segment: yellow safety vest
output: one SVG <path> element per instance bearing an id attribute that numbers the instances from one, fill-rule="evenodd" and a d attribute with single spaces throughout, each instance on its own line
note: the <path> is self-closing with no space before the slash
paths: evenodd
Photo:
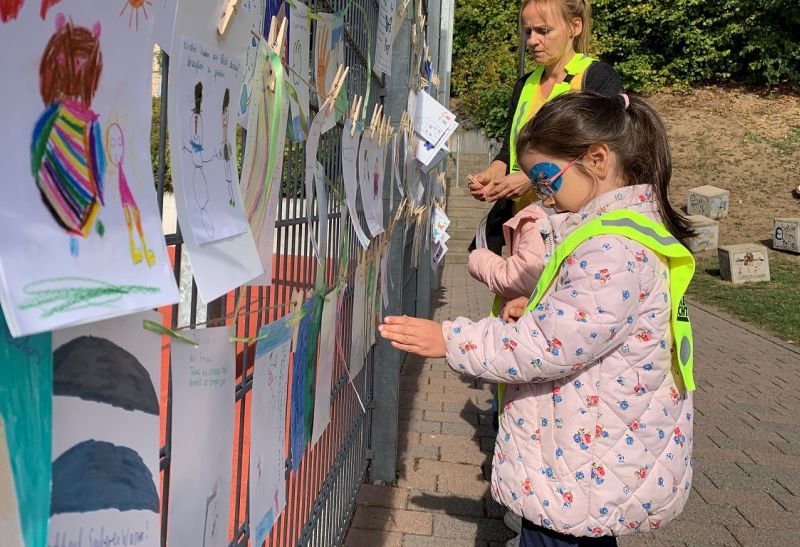
<path id="1" fill-rule="evenodd" d="M 556 247 L 552 257 L 545 268 L 524 312 L 529 313 L 535 309 L 559 273 L 562 262 L 570 255 L 587 239 L 601 235 L 612 234 L 620 235 L 637 242 L 667 259 L 670 273 L 671 329 L 674 341 L 673 352 L 673 362 L 681 374 L 685 386 L 688 391 L 695 391 L 695 384 L 693 374 L 693 340 L 692 331 L 684 296 L 694 274 L 695 264 L 693 255 L 661 224 L 655 222 L 640 213 L 624 209 L 602 215 L 574 231 L 561 243 Z M 502 412 L 502 400 L 506 385 L 501 383 L 498 387 L 498 413 Z"/>
<path id="2" fill-rule="evenodd" d="M 510 157 L 509 172 L 512 173 L 521 170 L 517 160 L 516 142 L 517 138 L 523 127 L 535 113 L 531 111 L 531 105 L 540 92 L 540 83 L 544 70 L 544 66 L 538 66 L 527 79 L 520 94 L 515 114 L 512 123 L 509 147 Z M 547 98 L 545 102 L 549 101 L 572 90 L 580 90 L 582 79 L 576 77 L 582 74 L 596 60 L 582 53 L 576 53 L 572 59 L 565 66 L 566 76 L 563 81 L 555 85 Z"/>

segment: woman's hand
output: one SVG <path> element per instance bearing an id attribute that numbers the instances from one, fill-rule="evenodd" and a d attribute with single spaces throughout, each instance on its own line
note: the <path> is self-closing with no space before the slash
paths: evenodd
<path id="1" fill-rule="evenodd" d="M 382 337 L 390 341 L 395 348 L 404 351 L 431 358 L 440 358 L 446 356 L 446 346 L 442 330 L 441 324 L 433 321 L 405 316 L 390 316 L 385 318 L 384 323 L 378 327 Z"/>
<path id="2" fill-rule="evenodd" d="M 493 187 L 490 192 L 487 192 L 486 199 L 489 201 L 496 201 L 502 199 L 511 199 L 519 197 L 532 189 L 532 186 L 528 175 L 523 172 L 519 171 L 494 181 Z"/>
<path id="3" fill-rule="evenodd" d="M 494 181 L 504 177 L 506 169 L 506 164 L 498 160 L 492 162 L 491 165 L 484 170 L 468 177 L 469 181 L 468 187 L 473 197 L 480 201 L 487 201 L 487 194 L 493 189 Z"/>
<path id="4" fill-rule="evenodd" d="M 517 320 L 524 315 L 524 311 L 528 304 L 529 299 L 524 297 L 520 297 L 506 303 L 502 311 L 502 319 L 508 323 L 516 323 Z"/>
<path id="5" fill-rule="evenodd" d="M 492 189 L 493 185 L 492 180 L 486 172 L 486 171 L 475 174 L 469 177 L 469 182 L 468 187 L 472 195 L 472 197 L 480 201 L 486 201 L 486 193 Z"/>

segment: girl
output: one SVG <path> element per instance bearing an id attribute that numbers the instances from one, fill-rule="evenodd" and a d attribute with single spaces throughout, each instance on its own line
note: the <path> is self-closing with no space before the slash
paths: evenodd
<path id="1" fill-rule="evenodd" d="M 674 290 L 671 261 L 627 236 L 605 234 L 584 241 L 560 263 L 560 271 L 535 308 L 523 314 L 527 299 L 510 301 L 503 312 L 506 319 L 518 318 L 516 324 L 488 318 L 475 322 L 462 318 L 441 324 L 408 317 L 387 317 L 380 331 L 396 348 L 429 357 L 445 357 L 454 372 L 509 385 L 493 460 L 492 497 L 523 517 L 522 545 L 616 545 L 615 536 L 658 528 L 681 513 L 690 491 L 693 415 L 691 374 L 673 365 L 673 357 L 691 365 L 690 336 L 674 348 L 675 311 L 682 292 Z M 635 212 L 667 228 L 649 229 L 654 238 L 682 251 L 693 271 L 693 259 L 680 244 L 693 234 L 686 220 L 669 204 L 667 191 L 671 175 L 671 159 L 664 126 L 654 111 L 641 100 L 581 92 L 553 99 L 524 127 L 517 144 L 521 164 L 536 189 L 559 214 L 552 217 L 557 244 L 576 231 Z M 550 266 L 559 264 L 558 247 Z"/>

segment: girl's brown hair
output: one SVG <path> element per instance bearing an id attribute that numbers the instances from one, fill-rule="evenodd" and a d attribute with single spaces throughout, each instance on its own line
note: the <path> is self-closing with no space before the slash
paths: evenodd
<path id="1" fill-rule="evenodd" d="M 669 203 L 668 189 L 672 173 L 671 155 L 665 128 L 658 114 L 641 99 L 619 95 L 608 97 L 592 92 L 575 92 L 560 96 L 546 103 L 522 130 L 517 140 L 518 157 L 532 150 L 566 161 L 571 161 L 583 155 L 592 145 L 604 143 L 615 154 L 620 174 L 624 177 L 626 186 L 650 184 L 654 187 L 662 219 L 668 230 L 684 244 L 695 234 L 688 220 Z"/>
<path id="2" fill-rule="evenodd" d="M 580 18 L 582 22 L 582 32 L 573 38 L 573 47 L 576 53 L 588 54 L 591 35 L 591 5 L 590 0 L 523 0 L 521 4 L 519 16 L 520 20 L 520 28 L 522 28 L 522 13 L 527 6 L 535 2 L 545 3 L 546 2 L 552 2 L 557 4 L 563 16 L 565 22 L 569 25 L 574 18 Z"/>

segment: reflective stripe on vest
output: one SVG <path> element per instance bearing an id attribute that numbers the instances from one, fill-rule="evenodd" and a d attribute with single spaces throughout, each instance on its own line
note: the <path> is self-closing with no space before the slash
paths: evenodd
<path id="1" fill-rule="evenodd" d="M 544 67 L 539 65 L 531 74 L 526 81 L 520 94 L 511 128 L 509 148 L 510 156 L 509 172 L 512 173 L 520 170 L 517 160 L 516 144 L 517 138 L 522 128 L 530 118 L 527 114 L 532 100 L 539 91 L 540 81 L 544 71 Z M 565 80 L 555 85 L 549 95 L 547 101 L 571 91 L 571 82 L 575 76 L 585 71 L 595 59 L 581 53 L 577 53 L 564 68 L 567 73 Z"/>
<path id="2" fill-rule="evenodd" d="M 552 257 L 543 271 L 524 313 L 534 311 L 560 271 L 561 263 L 589 238 L 610 234 L 619 235 L 637 242 L 668 260 L 670 276 L 671 328 L 674 341 L 673 358 L 682 377 L 685 387 L 689 391 L 696 390 L 693 375 L 693 340 L 692 331 L 684 296 L 695 271 L 695 262 L 691 253 L 661 224 L 655 222 L 641 214 L 630 210 L 618 210 L 601 216 L 572 232 L 562 243 L 557 246 Z M 502 384 L 498 388 L 498 409 L 502 409 L 501 401 L 506 387 Z"/>

